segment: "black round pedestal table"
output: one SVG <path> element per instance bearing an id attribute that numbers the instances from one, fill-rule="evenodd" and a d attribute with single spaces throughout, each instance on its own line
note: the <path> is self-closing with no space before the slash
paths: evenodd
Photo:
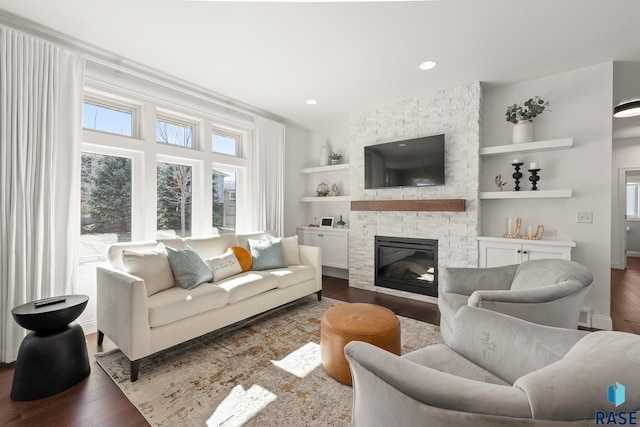
<path id="1" fill-rule="evenodd" d="M 14 308 L 12 314 L 16 322 L 21 326 L 32 331 L 22 340 L 16 362 L 11 393 L 11 400 L 22 401 L 35 400 L 49 396 L 65 390 L 78 383 L 89 375 L 90 369 L 84 334 L 82 329 L 77 323 L 72 323 L 84 310 L 88 302 L 88 295 L 66 295 L 52 299 L 48 299 L 31 302 Z"/>

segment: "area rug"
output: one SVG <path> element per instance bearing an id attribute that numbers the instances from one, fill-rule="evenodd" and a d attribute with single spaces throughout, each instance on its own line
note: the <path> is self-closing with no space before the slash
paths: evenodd
<path id="1" fill-rule="evenodd" d="M 320 364 L 320 323 L 323 313 L 330 307 L 343 302 L 326 298 L 319 302 L 314 295 L 241 323 L 187 342 L 143 359 L 140 368 L 138 382 L 129 382 L 129 360 L 118 350 L 97 354 L 97 362 L 112 379 L 152 426 L 350 426 L 352 404 L 352 388 L 342 384 L 329 377 Z M 402 354 L 441 341 L 438 326 L 399 316 L 401 324 Z"/>

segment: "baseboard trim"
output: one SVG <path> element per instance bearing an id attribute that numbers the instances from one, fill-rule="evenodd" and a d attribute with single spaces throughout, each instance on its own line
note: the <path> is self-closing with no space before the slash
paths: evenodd
<path id="1" fill-rule="evenodd" d="M 97 320 L 95 319 L 90 319 L 90 320 L 79 322 L 79 324 L 82 328 L 85 335 L 89 335 L 97 332 Z"/>
<path id="2" fill-rule="evenodd" d="M 613 329 L 611 317 L 607 316 L 597 315 L 593 314 L 591 318 L 591 327 L 596 329 L 605 330 L 611 330 Z"/>

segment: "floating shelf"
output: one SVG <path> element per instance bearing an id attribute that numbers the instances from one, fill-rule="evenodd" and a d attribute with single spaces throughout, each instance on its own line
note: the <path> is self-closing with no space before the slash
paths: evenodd
<path id="1" fill-rule="evenodd" d="M 558 139 L 525 143 L 496 146 L 480 148 L 479 153 L 482 156 L 494 156 L 506 154 L 529 153 L 546 151 L 570 149 L 573 144 L 573 138 L 565 138 L 561 139 Z"/>
<path id="2" fill-rule="evenodd" d="M 308 174 L 322 172 L 330 172 L 342 170 L 346 170 L 350 167 L 348 163 L 340 163 L 342 164 L 332 165 L 322 166 L 306 168 L 300 169 L 300 173 L 304 174 Z"/>
<path id="3" fill-rule="evenodd" d="M 303 202 L 341 202 L 350 201 L 350 196 L 333 196 L 315 197 L 311 196 L 309 197 L 302 197 L 301 200 Z"/>
<path id="4" fill-rule="evenodd" d="M 526 199 L 549 198 L 568 198 L 572 197 L 572 190 L 548 190 L 526 191 L 513 191 L 491 192 L 479 192 L 479 199 Z"/>

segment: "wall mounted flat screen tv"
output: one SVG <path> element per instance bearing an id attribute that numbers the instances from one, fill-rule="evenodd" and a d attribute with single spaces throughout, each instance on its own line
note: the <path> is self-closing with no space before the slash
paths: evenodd
<path id="1" fill-rule="evenodd" d="M 364 146 L 365 180 L 365 189 L 370 189 L 390 187 L 401 187 L 405 186 L 418 187 L 445 185 L 445 175 L 444 134 L 429 136 L 368 146 Z"/>

